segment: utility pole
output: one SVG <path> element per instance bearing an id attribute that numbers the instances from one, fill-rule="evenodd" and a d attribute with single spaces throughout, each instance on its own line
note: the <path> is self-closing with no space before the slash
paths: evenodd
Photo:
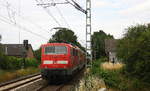
<path id="1" fill-rule="evenodd" d="M 90 59 L 90 61 L 88 65 L 86 66 L 90 67 L 88 66 L 92 67 L 92 55 L 91 42 L 91 0 L 86 0 L 86 50 L 87 54 L 86 52 L 86 58 L 88 58 Z M 89 53 L 89 54 L 88 55 L 88 53 Z M 87 60 L 88 60 L 89 59 L 87 59 Z"/>
<path id="2" fill-rule="evenodd" d="M 1 34 L 0 37 L 0 43 L 2 39 L 2 38 Z"/>

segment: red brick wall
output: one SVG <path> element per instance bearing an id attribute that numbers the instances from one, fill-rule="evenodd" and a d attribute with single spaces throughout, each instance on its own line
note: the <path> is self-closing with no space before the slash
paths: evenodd
<path id="1" fill-rule="evenodd" d="M 27 58 L 34 58 L 34 54 L 32 48 L 30 46 L 27 53 Z"/>

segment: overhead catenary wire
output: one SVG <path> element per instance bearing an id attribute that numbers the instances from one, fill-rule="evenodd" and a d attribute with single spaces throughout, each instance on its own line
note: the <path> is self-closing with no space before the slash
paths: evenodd
<path id="1" fill-rule="evenodd" d="M 9 6 L 10 8 L 10 4 L 6 1 L 6 4 L 8 5 L 6 5 L 8 17 L 9 17 L 10 21 L 16 23 L 15 14 L 15 12 L 13 11 L 10 12 L 9 10 L 10 10 Z M 13 13 L 13 17 L 12 15 Z"/>
<path id="2" fill-rule="evenodd" d="M 19 0 L 18 5 L 18 13 L 20 17 L 21 15 L 21 0 Z M 20 36 L 21 38 L 20 34 L 21 36 L 20 29 L 18 29 L 19 35 L 19 45 L 20 43 Z"/>
<path id="3" fill-rule="evenodd" d="M 19 18 L 28 22 L 33 25 L 46 32 L 47 33 L 48 33 L 50 32 L 39 25 L 34 22 L 33 22 L 27 18 L 26 18 L 22 16 L 21 16 L 20 12 L 21 14 L 20 7 L 22 6 L 19 6 L 18 14 L 16 13 L 15 13 L 18 17 Z M 14 9 L 15 8 L 11 6 L 12 8 L 9 7 L 9 11 L 14 12 L 15 12 Z M 6 7 L 8 6 L 2 5 L 0 6 Z M 13 22 L 12 19 L 11 22 Z M 15 21 L 15 23 L 16 23 L 16 22 Z"/>
<path id="4" fill-rule="evenodd" d="M 60 27 L 61 25 L 60 24 L 56 19 L 51 13 L 49 9 L 48 8 L 44 8 L 43 6 L 43 8 L 53 19 Z M 40 2 L 38 0 L 35 1 Z M 67 0 L 67 1 L 68 1 L 69 0 Z M 73 1 L 74 0 L 72 0 L 72 1 Z M 58 12 L 59 12 L 59 11 L 58 10 Z M 62 14 L 62 13 L 61 12 L 61 14 Z M 14 23 L 13 22 L 13 24 L 14 24 Z M 69 24 L 68 23 L 68 25 L 69 25 Z"/>
<path id="5" fill-rule="evenodd" d="M 48 15 L 52 17 L 53 20 L 57 23 L 60 28 L 61 26 L 61 25 L 57 20 L 52 14 L 50 10 L 47 8 L 43 6 L 41 6 L 48 14 Z M 34 0 L 38 3 L 42 3 L 43 5 L 43 1 L 41 0 L 40 1 L 42 2 L 37 1 L 39 0 Z"/>
<path id="6" fill-rule="evenodd" d="M 21 29 L 24 31 L 28 32 L 32 34 L 42 38 L 46 40 L 47 40 L 49 39 L 45 37 L 40 35 L 40 34 L 35 33 L 25 27 L 22 26 L 18 24 L 14 24 L 5 20 L 1 19 L 0 20 L 8 24 L 12 25 Z"/>
<path id="7" fill-rule="evenodd" d="M 22 26 L 18 24 L 15 24 L 11 22 L 8 21 L 10 20 L 5 17 L 1 16 L 0 17 L 4 18 L 2 19 L 0 18 L 1 21 L 14 26 L 15 27 L 17 27 L 23 30 L 24 31 L 28 32 L 32 34 L 42 38 L 46 40 L 47 40 L 49 39 L 45 37 L 40 35 L 40 34 L 35 33 L 25 27 Z"/>
<path id="8" fill-rule="evenodd" d="M 87 14 L 87 11 L 81 7 L 78 3 L 73 0 L 69 1 L 70 0 L 66 0 L 67 2 L 73 6 L 78 10 L 86 14 Z"/>
<path id="9" fill-rule="evenodd" d="M 43 9 L 48 13 L 48 15 L 52 17 L 54 21 L 58 24 L 59 27 L 61 27 L 61 25 L 53 15 L 52 15 L 50 10 L 46 8 Z"/>
<path id="10" fill-rule="evenodd" d="M 29 22 L 34 25 L 38 28 L 44 31 L 49 34 L 49 31 L 40 26 L 34 22 L 33 22 L 27 18 L 25 18 L 21 16 L 19 17 L 24 20 Z"/>
<path id="11" fill-rule="evenodd" d="M 58 12 L 66 24 L 68 28 L 69 26 L 70 30 L 71 28 L 67 21 L 63 15 L 60 9 L 56 6 L 55 6 Z"/>
<path id="12" fill-rule="evenodd" d="M 43 2 L 43 0 L 40 0 L 42 3 L 39 2 L 39 0 L 35 0 L 40 4 L 36 4 L 42 6 L 43 8 L 47 8 L 51 6 L 55 6 L 55 7 L 60 15 L 63 19 L 67 26 L 70 28 L 71 27 L 67 25 L 69 25 L 61 12 L 57 6 L 56 7 L 57 3 L 56 2 L 48 3 Z M 85 11 L 78 3 L 73 0 L 64 0 L 68 3 L 66 4 L 71 4 L 73 6 L 77 9 L 83 12 L 84 13 L 86 13 L 86 9 Z"/>
<path id="13" fill-rule="evenodd" d="M 58 12 L 60 16 L 63 20 L 64 22 L 67 26 L 68 27 L 71 29 L 70 25 L 69 24 L 63 15 L 61 11 L 56 5 L 59 4 L 68 4 L 70 2 L 67 1 L 62 3 L 58 3 L 57 1 L 57 3 L 53 1 L 52 3 L 45 3 L 41 0 L 40 1 L 38 0 L 35 1 L 39 3 L 40 4 L 36 4 L 42 6 L 44 9 L 48 9 L 48 7 L 53 6 L 55 7 Z M 57 22 L 58 23 L 55 17 L 51 16 L 54 18 L 55 22 Z M 59 26 L 61 26 L 60 23 Z M 52 15 L 52 14 L 51 13 L 51 15 Z"/>

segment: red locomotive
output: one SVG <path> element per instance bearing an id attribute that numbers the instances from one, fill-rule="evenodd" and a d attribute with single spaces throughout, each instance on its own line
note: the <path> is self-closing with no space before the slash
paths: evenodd
<path id="1" fill-rule="evenodd" d="M 70 77 L 75 73 L 79 71 L 80 69 L 84 67 L 86 63 L 85 54 L 81 49 L 76 46 L 75 46 L 71 44 L 65 43 L 48 43 L 43 45 L 42 46 L 42 50 L 41 59 L 42 61 L 40 66 L 41 68 L 41 73 L 43 78 L 47 80 L 54 80 L 54 78 L 61 77 Z"/>

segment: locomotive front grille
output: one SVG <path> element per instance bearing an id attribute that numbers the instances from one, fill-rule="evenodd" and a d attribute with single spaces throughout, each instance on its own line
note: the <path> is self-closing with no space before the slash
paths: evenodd
<path id="1" fill-rule="evenodd" d="M 50 75 L 48 76 L 55 75 L 65 75 L 69 72 L 68 71 L 67 69 L 42 69 L 41 72 L 42 75 Z"/>

